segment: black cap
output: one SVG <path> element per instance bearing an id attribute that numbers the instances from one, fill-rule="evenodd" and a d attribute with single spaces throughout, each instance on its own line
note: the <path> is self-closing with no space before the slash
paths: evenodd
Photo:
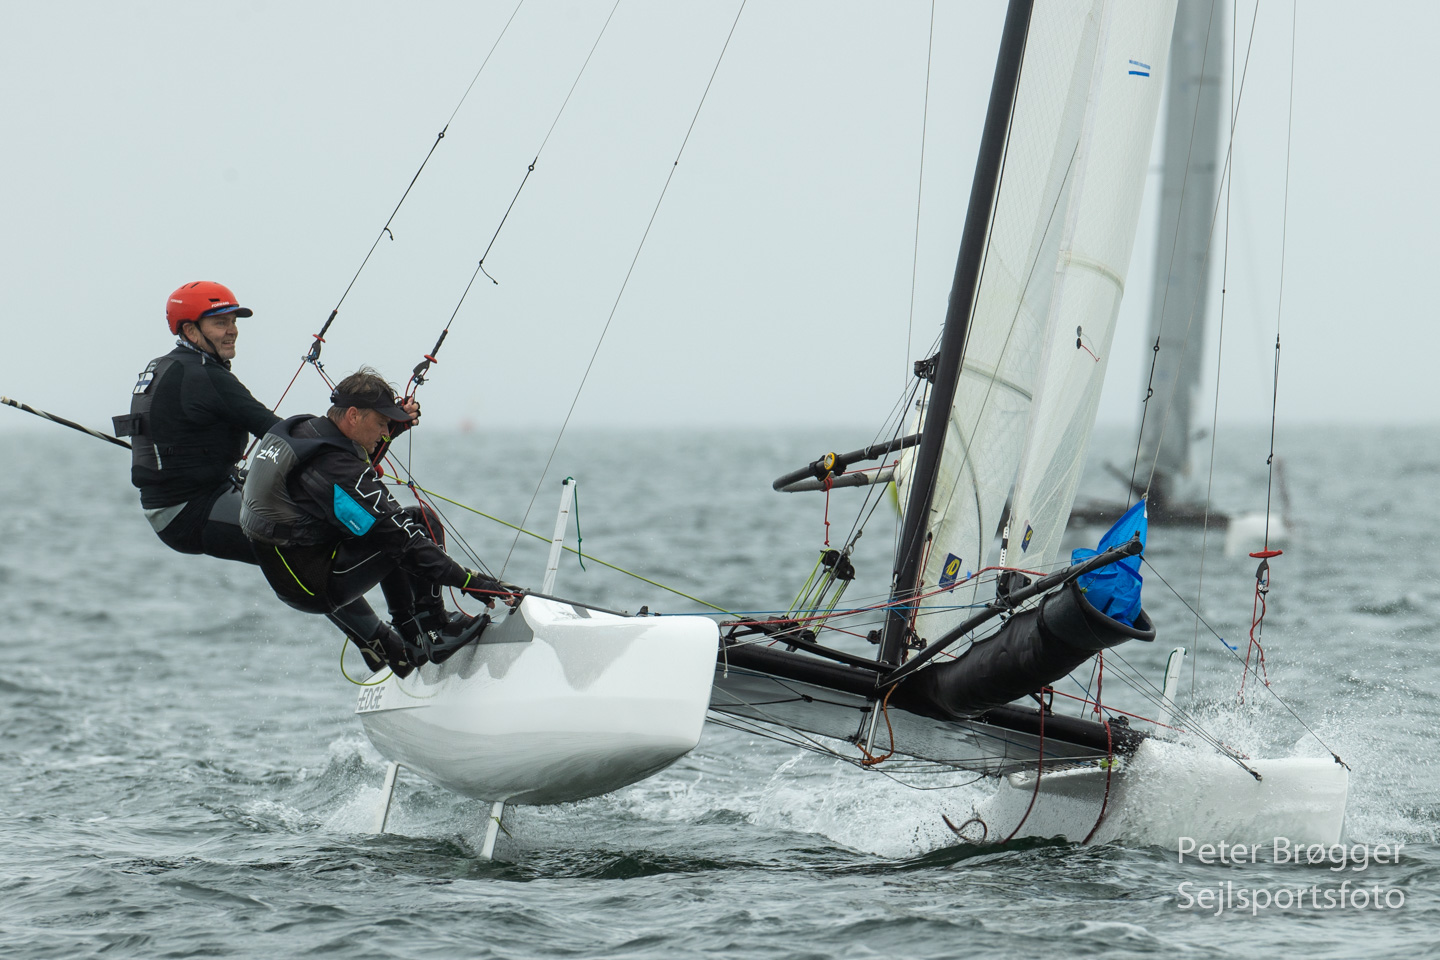
<path id="1" fill-rule="evenodd" d="M 381 392 L 367 396 L 361 396 L 353 394 L 342 394 L 337 391 L 331 393 L 331 403 L 346 408 L 374 409 L 393 421 L 408 422 L 414 418 L 402 409 L 390 389 L 386 388 Z"/>

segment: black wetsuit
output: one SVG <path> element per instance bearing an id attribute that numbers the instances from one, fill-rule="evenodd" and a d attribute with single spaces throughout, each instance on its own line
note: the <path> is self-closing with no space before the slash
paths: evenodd
<path id="1" fill-rule="evenodd" d="M 153 361 L 134 389 L 128 434 L 132 439 L 132 483 L 141 490 L 141 504 L 162 542 L 179 552 L 256 563 L 252 548 L 239 527 L 240 486 L 234 475 L 250 435 L 261 436 L 280 419 L 256 399 L 230 371 L 230 364 L 181 340 L 170 353 Z"/>
<path id="2" fill-rule="evenodd" d="M 349 440 L 329 418 L 304 415 L 287 419 L 273 426 L 258 448 L 244 487 L 241 523 L 254 544 L 260 566 L 279 597 L 295 608 L 314 613 L 327 613 L 360 639 L 371 637 L 381 624 L 362 596 L 377 583 L 382 587 L 393 621 L 399 626 L 428 613 L 444 613 L 440 586 L 465 587 L 472 575 L 445 553 L 439 518 L 419 507 L 401 508 L 379 479 L 360 445 Z"/>

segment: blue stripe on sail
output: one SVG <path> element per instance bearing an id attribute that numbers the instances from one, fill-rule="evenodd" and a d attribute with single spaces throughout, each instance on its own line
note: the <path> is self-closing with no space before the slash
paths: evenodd
<path id="1" fill-rule="evenodd" d="M 1128 75 L 1134 76 L 1149 77 L 1150 73 L 1141 71 L 1133 70 L 1128 71 Z"/>
<path id="2" fill-rule="evenodd" d="M 1151 69 L 1151 66 L 1136 60 L 1131 59 L 1127 62 L 1131 65 L 1139 67 L 1147 71 Z"/>

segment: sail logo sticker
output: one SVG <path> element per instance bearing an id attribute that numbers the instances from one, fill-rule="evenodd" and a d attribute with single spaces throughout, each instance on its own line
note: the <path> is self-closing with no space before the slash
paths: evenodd
<path id="1" fill-rule="evenodd" d="M 950 553 L 946 558 L 938 584 L 939 588 L 944 589 L 953 587 L 960 575 L 962 567 L 962 559 Z"/>
<path id="2" fill-rule="evenodd" d="M 1022 553 L 1027 551 L 1033 537 L 1033 529 L 1031 525 L 1027 523 L 1024 535 L 1021 542 Z"/>
<path id="3" fill-rule="evenodd" d="M 1129 66 L 1128 76 L 1150 77 L 1151 66 L 1131 58 L 1128 62 Z"/>

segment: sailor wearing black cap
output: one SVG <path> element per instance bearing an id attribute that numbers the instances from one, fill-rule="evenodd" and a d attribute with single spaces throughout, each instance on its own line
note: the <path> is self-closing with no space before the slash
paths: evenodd
<path id="1" fill-rule="evenodd" d="M 299 415 L 275 424 L 263 438 L 253 458 L 243 491 L 240 520 L 269 583 L 284 602 L 305 612 L 328 614 L 341 624 L 375 670 L 383 662 L 403 677 L 422 661 L 443 659 L 479 633 L 487 619 L 446 612 L 440 588 L 448 586 L 471 592 L 489 604 L 498 596 L 514 596 L 514 588 L 461 566 L 445 553 L 439 519 L 421 507 L 401 508 L 381 482 L 369 459 L 382 440 L 409 427 L 419 415 L 414 401 L 399 402 L 386 382 L 374 371 L 364 367 L 337 384 L 327 416 Z M 396 628 L 379 620 L 362 596 L 379 583 Z"/>

